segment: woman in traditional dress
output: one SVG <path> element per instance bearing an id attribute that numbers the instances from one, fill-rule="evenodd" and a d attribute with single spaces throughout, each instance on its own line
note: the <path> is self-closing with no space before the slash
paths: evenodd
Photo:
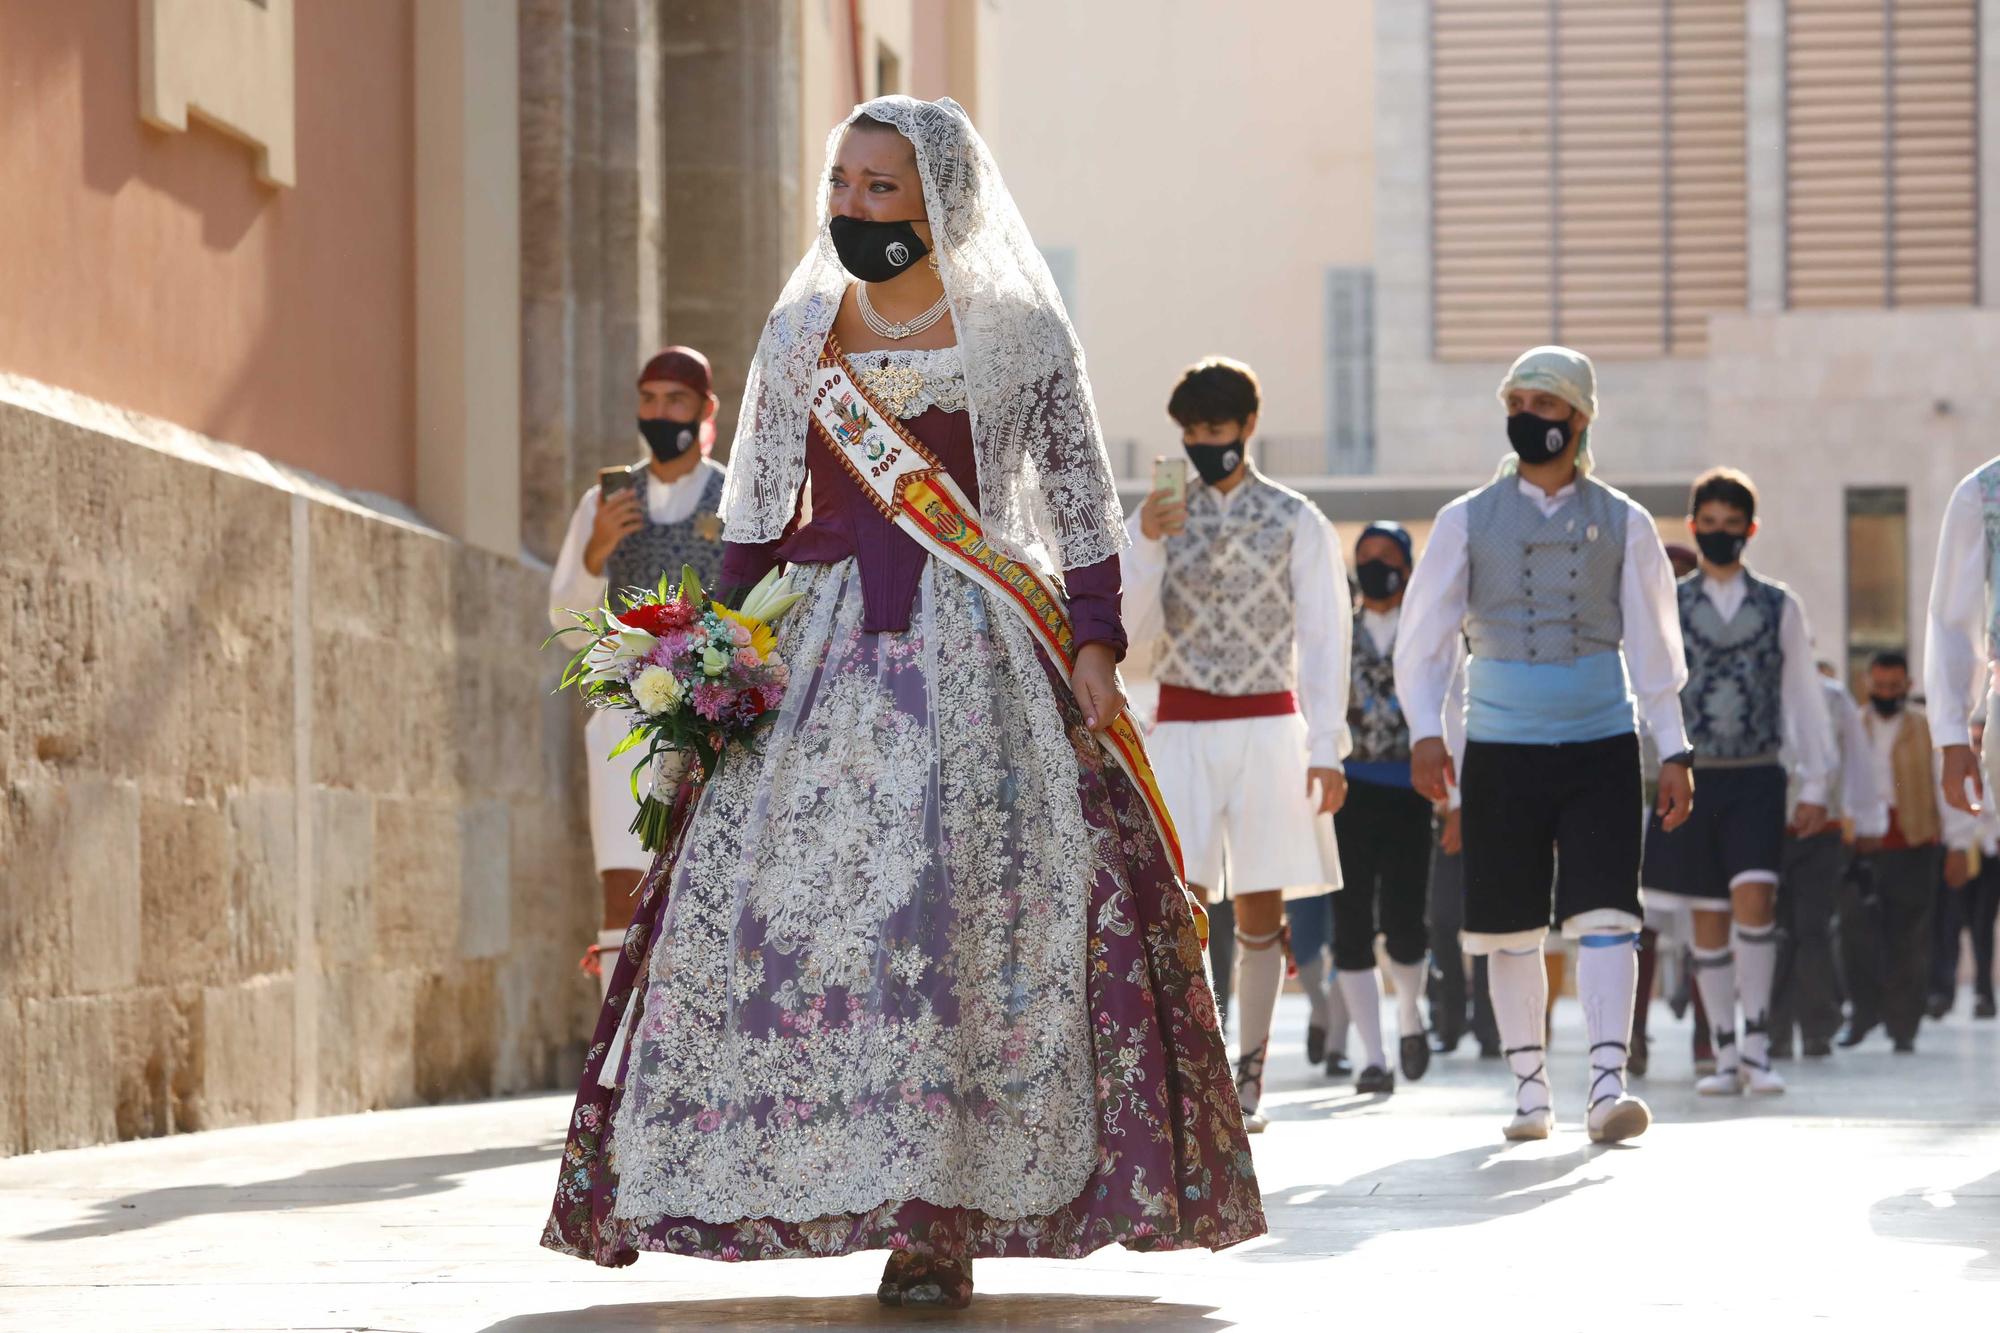
<path id="1" fill-rule="evenodd" d="M 1132 744 L 1099 742 L 1121 717 L 1118 553 L 1124 529 L 1078 346 L 1049 273 L 978 134 L 958 105 L 894 96 L 861 105 L 830 137 L 819 234 L 768 318 L 746 389 L 725 498 L 725 586 L 745 586 L 782 561 L 805 594 L 779 631 L 792 679 L 777 717 L 755 749 L 733 754 L 696 798 L 680 849 L 651 870 L 586 1065 L 544 1245 L 615 1267 L 650 1249 L 733 1261 L 890 1250 L 879 1294 L 885 1304 L 965 1304 L 974 1257 L 1079 1257 L 1112 1242 L 1137 1250 L 1226 1247 L 1264 1232 L 1261 1202 L 1172 835 Z M 1073 636 L 1038 637 L 1033 586 L 1060 568 Z M 942 495 L 955 548 L 916 527 L 908 494 Z"/>

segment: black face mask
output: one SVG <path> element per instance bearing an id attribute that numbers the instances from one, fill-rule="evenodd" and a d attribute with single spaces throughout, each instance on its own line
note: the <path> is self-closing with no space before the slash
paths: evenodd
<path id="1" fill-rule="evenodd" d="M 830 236 L 842 266 L 855 278 L 871 283 L 885 282 L 910 268 L 930 252 L 909 221 L 883 222 L 868 221 L 846 216 L 834 216 L 829 223 Z"/>
<path id="2" fill-rule="evenodd" d="M 1244 440 L 1224 444 L 1197 444 L 1184 442 L 1184 449 L 1203 482 L 1209 485 L 1219 484 L 1237 471 L 1244 461 Z"/>
<path id="3" fill-rule="evenodd" d="M 1747 535 L 1716 530 L 1696 533 L 1695 538 L 1703 558 L 1713 565 L 1726 568 L 1737 563 L 1748 540 Z"/>
<path id="4" fill-rule="evenodd" d="M 1358 564 L 1356 568 L 1357 581 L 1363 596 L 1376 601 L 1391 598 L 1405 586 L 1405 572 L 1397 566 L 1382 560 L 1370 560 Z"/>
<path id="5" fill-rule="evenodd" d="M 1870 702 L 1878 714 L 1886 719 L 1895 717 L 1903 708 L 1904 700 L 1902 696 L 1885 697 L 1870 695 Z"/>
<path id="6" fill-rule="evenodd" d="M 1572 440 L 1574 431 L 1574 413 L 1568 419 L 1557 421 L 1525 412 L 1517 412 L 1507 418 L 1507 432 L 1510 444 L 1523 462 L 1533 464 L 1548 462 L 1559 456 Z"/>
<path id="7" fill-rule="evenodd" d="M 638 419 L 638 428 L 656 459 L 662 463 L 670 463 L 681 457 L 698 441 L 700 434 L 700 422 L 686 423 L 663 419 L 642 419 Z"/>

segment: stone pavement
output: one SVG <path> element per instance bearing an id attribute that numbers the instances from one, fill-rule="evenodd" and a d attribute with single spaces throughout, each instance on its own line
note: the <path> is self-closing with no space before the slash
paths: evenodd
<path id="1" fill-rule="evenodd" d="M 568 1098 L 543 1096 L 228 1130 L 0 1161 L 0 1330 L 490 1330 L 495 1333 L 662 1329 L 877 1328 L 948 1322 L 971 1328 L 1203 1330 L 1349 1326 L 1349 1320 L 1397 1318 L 1402 1329 L 1850 1329 L 1992 1327 L 2000 1312 L 2000 1025 L 1957 1015 L 1927 1027 L 1916 1057 L 1895 1057 L 1881 1036 L 1830 1061 L 1785 1066 L 1793 1093 L 1770 1101 L 1701 1101 L 1690 1090 L 1684 1029 L 1660 1009 L 1653 1075 L 1644 1087 L 1661 1121 L 1637 1146 L 1596 1150 L 1577 1128 L 1585 1075 L 1575 1002 L 1564 1001 L 1553 1065 L 1562 1129 L 1547 1145 L 1502 1147 L 1507 1076 L 1466 1047 L 1385 1103 L 1308 1074 L 1296 1043 L 1304 1007 L 1288 996 L 1278 1022 L 1294 1044 L 1273 1046 L 1272 1128 L 1255 1142 L 1273 1233 L 1224 1255 L 1135 1255 L 1112 1249 L 1079 1264 L 1019 1260 L 980 1264 L 975 1306 L 960 1317 L 882 1311 L 871 1298 L 880 1256 L 728 1266 L 648 1254 L 629 1269 L 605 1272 L 537 1248 Z"/>

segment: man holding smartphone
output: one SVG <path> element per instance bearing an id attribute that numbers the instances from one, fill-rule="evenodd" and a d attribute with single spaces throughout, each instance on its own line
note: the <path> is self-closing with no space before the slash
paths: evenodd
<path id="1" fill-rule="evenodd" d="M 716 588 L 722 556 L 720 502 L 726 471 L 706 457 L 714 442 L 717 405 L 708 358 L 690 347 L 668 347 L 646 364 L 638 379 L 637 425 L 650 457 L 629 467 L 602 469 L 575 509 L 550 582 L 550 618 L 556 629 L 574 625 L 566 611 L 595 607 L 625 588 L 655 586 L 663 573 L 678 578 L 683 565 L 692 565 L 706 588 Z M 608 758 L 628 728 L 614 712 L 595 711 L 585 727 L 592 844 L 603 892 L 602 926 L 591 959 L 619 949 L 634 906 L 632 896 L 651 861 L 630 827 L 635 814 L 627 767 Z M 600 985 L 608 987 L 609 967 L 600 967 Z"/>
<path id="2" fill-rule="evenodd" d="M 1307 498 L 1265 478 L 1248 459 L 1260 406 L 1260 387 L 1249 366 L 1213 357 L 1184 371 L 1167 404 L 1197 480 L 1163 463 L 1154 492 L 1128 522 L 1134 545 L 1124 556 L 1126 624 L 1132 643 L 1158 643 L 1159 717 L 1150 745 L 1158 780 L 1182 841 L 1191 886 L 1206 901 L 1225 894 L 1233 902 L 1237 941 L 1245 951 L 1238 977 L 1238 1092 L 1247 1130 L 1260 1132 L 1263 1070 L 1273 1011 L 1284 978 L 1285 900 L 1329 894 L 1341 880 L 1332 817 L 1344 801 L 1351 610 L 1343 562 L 1330 525 Z"/>

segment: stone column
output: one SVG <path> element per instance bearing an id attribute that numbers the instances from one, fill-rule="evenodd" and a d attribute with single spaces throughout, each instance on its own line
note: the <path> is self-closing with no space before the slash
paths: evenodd
<path id="1" fill-rule="evenodd" d="M 523 245 L 521 258 L 523 349 L 523 446 L 520 482 L 525 547 L 544 560 L 553 560 L 577 498 L 599 468 L 636 457 L 634 374 L 661 342 L 661 176 L 658 53 L 662 0 L 520 0 Z"/>
<path id="2" fill-rule="evenodd" d="M 415 8 L 418 509 L 433 523 L 470 544 L 513 558 L 520 547 L 520 164 L 518 122 L 518 29 L 515 9 L 467 0 L 428 0 Z"/>
<path id="3" fill-rule="evenodd" d="M 809 183 L 801 179 L 799 29 L 798 0 L 677 0 L 667 8 L 662 34 L 665 200 L 663 215 L 668 244 L 665 289 L 666 338 L 703 349 L 714 365 L 721 406 L 719 436 L 731 439 L 746 373 L 764 320 L 797 259 L 799 219 L 810 198 Z"/>
<path id="4" fill-rule="evenodd" d="M 1775 313 L 1787 307 L 1785 0 L 1749 0 L 1746 17 L 1746 79 L 1745 92 L 1747 127 L 1746 176 L 1748 288 L 1748 310 L 1757 313 Z"/>

